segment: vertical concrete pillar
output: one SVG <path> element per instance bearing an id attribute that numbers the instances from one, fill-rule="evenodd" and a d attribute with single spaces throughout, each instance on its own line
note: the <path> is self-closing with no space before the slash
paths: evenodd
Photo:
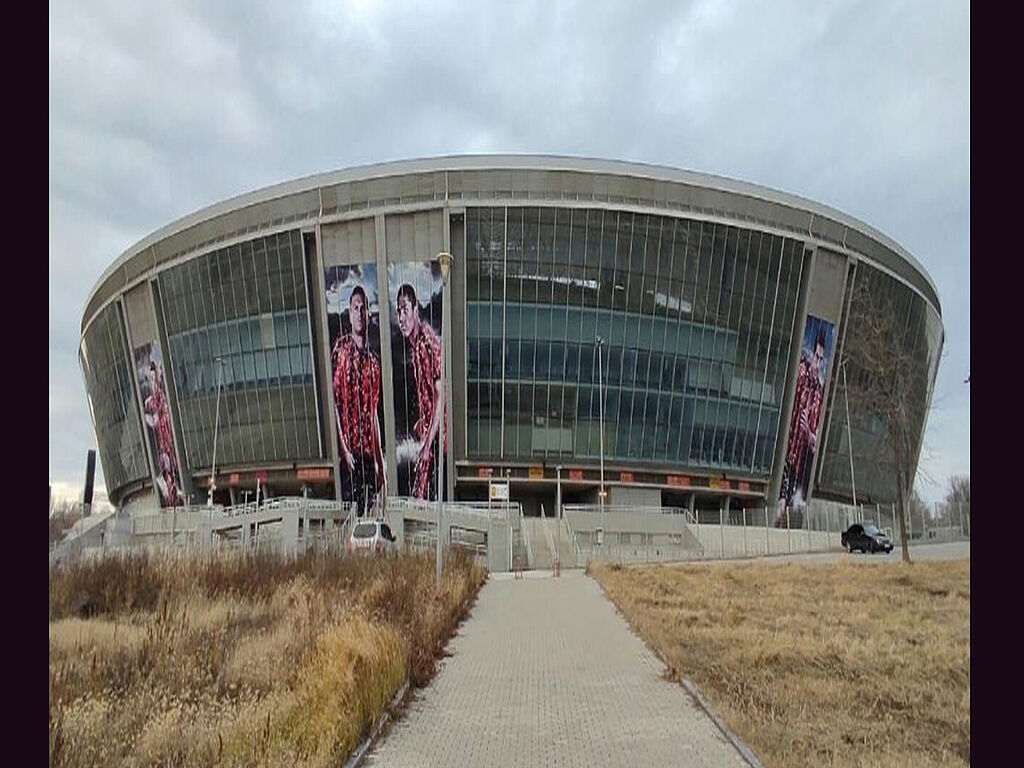
<path id="1" fill-rule="evenodd" d="M 299 536 L 301 515 L 298 511 L 294 513 L 284 514 L 282 521 L 282 536 L 281 541 L 283 553 L 287 556 L 293 557 L 298 553 L 299 547 Z"/>
<path id="2" fill-rule="evenodd" d="M 556 503 L 555 516 L 559 521 L 562 517 L 562 500 L 561 477 L 561 466 L 556 466 Z"/>
<path id="3" fill-rule="evenodd" d="M 722 553 L 724 559 L 724 527 L 725 521 L 729 514 L 731 498 L 728 494 L 720 500 L 720 530 Z"/>

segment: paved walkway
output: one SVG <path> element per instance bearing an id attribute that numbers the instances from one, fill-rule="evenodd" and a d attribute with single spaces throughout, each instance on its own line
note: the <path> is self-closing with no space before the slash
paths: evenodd
<path id="1" fill-rule="evenodd" d="M 366 766 L 625 766 L 632 768 L 675 765 L 741 768 L 748 764 L 680 685 L 661 679 L 664 667 L 631 631 L 595 581 L 577 570 L 556 579 L 549 575 L 519 580 L 492 576 L 482 590 L 472 615 L 449 645 L 452 656 L 444 660 L 434 681 L 416 695 L 409 707 L 368 757 Z"/>

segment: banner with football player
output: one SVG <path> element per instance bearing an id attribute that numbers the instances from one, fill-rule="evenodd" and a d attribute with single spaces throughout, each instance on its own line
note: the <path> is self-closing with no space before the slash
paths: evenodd
<path id="1" fill-rule="evenodd" d="M 437 460 L 439 431 L 443 445 L 443 456 L 448 456 L 446 410 L 441 384 L 442 283 L 439 263 L 435 260 L 388 263 L 388 274 L 392 343 L 391 342 L 396 432 L 397 495 L 429 500 L 437 500 Z"/>
<path id="2" fill-rule="evenodd" d="M 134 358 L 144 421 L 155 466 L 155 480 L 162 508 L 183 505 L 181 481 L 171 425 L 170 410 L 159 343 L 154 340 L 134 349 Z"/>
<path id="3" fill-rule="evenodd" d="M 785 456 L 780 495 L 777 505 L 776 524 L 780 523 L 787 507 L 798 508 L 806 504 L 810 482 L 810 475 L 816 450 L 824 401 L 824 387 L 832 348 L 834 324 L 809 314 L 806 323 L 797 375 L 796 388 Z"/>
<path id="4" fill-rule="evenodd" d="M 342 501 L 354 503 L 360 516 L 372 514 L 385 492 L 385 462 L 384 453 L 380 329 L 376 263 L 370 262 L 325 267 L 325 281 L 331 378 L 335 413 L 334 421 L 337 438 Z"/>

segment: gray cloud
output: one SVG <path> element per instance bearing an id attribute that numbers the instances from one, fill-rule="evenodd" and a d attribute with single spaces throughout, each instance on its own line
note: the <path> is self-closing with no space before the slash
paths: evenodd
<path id="1" fill-rule="evenodd" d="M 970 368 L 970 10 L 967 4 L 798 3 L 666 2 L 633 6 L 612 2 L 454 4 L 369 2 L 289 4 L 213 3 L 74 3 L 56 0 L 50 14 L 50 472 L 52 479 L 77 479 L 85 450 L 94 441 L 75 355 L 82 307 L 94 280 L 123 249 L 152 230 L 209 203 L 274 182 L 331 169 L 390 159 L 482 151 L 567 153 L 652 162 L 739 178 L 819 200 L 866 221 L 906 246 L 928 269 L 940 290 L 947 338 L 923 464 L 942 483 L 950 472 L 969 472 L 970 391 L 962 383 Z"/>

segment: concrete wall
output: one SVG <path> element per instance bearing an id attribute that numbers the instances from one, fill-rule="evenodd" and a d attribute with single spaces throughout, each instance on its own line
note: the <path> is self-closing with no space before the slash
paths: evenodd
<path id="1" fill-rule="evenodd" d="M 609 490 L 609 505 L 617 505 L 643 507 L 661 507 L 661 490 L 656 488 L 633 488 L 617 486 L 612 486 Z"/>
<path id="2" fill-rule="evenodd" d="M 125 502 L 122 507 L 122 512 L 134 517 L 156 514 L 160 512 L 160 506 L 157 494 L 152 489 L 148 489 L 132 497 Z"/>

